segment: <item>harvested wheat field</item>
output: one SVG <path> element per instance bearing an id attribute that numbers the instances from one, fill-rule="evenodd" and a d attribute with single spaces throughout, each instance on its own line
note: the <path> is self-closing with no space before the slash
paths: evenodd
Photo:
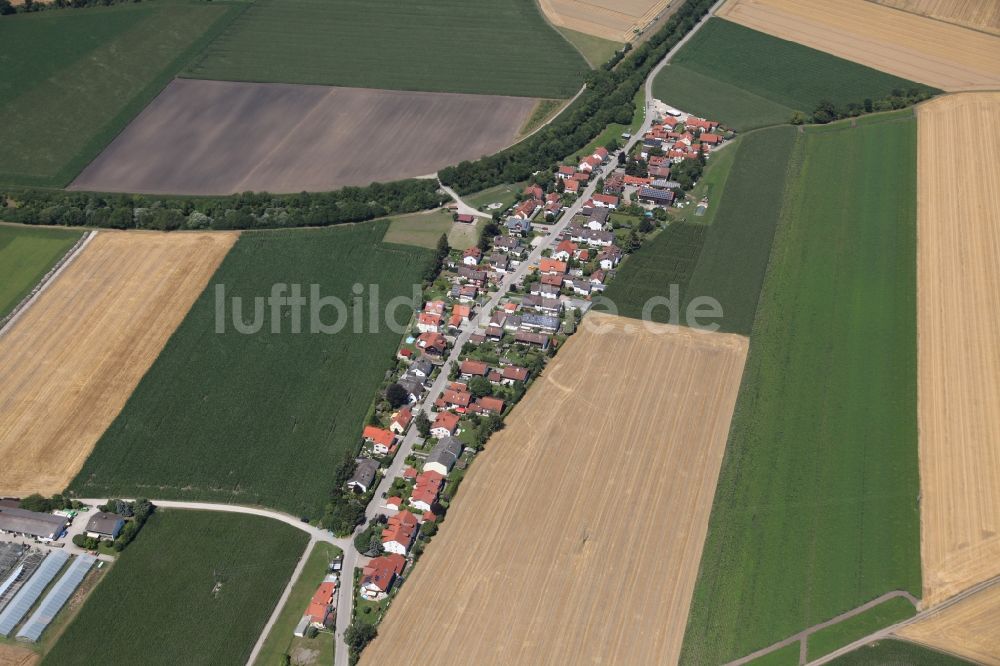
<path id="1" fill-rule="evenodd" d="M 0 643 L 0 666 L 32 666 L 38 662 L 40 658 L 38 654 L 29 649 L 9 644 Z"/>
<path id="2" fill-rule="evenodd" d="M 1000 116 L 1000 93 L 972 93 L 946 96 L 918 106 L 918 231 L 917 254 L 918 290 L 918 404 L 924 605 L 928 608 L 981 581 L 1000 574 L 1000 327 L 1000 190 L 1000 131 L 995 120 Z M 954 150 L 940 150 L 943 137 Z"/>
<path id="3" fill-rule="evenodd" d="M 361 89 L 320 86 L 176 79 L 72 182 L 70 189 L 96 191 L 168 194 L 217 195 L 253 191 L 280 193 L 323 191 L 430 174 L 445 166 L 491 154 L 511 143 L 538 102 L 535 98 Z"/>
<path id="4" fill-rule="evenodd" d="M 826 0 L 820 3 L 813 0 L 730 0 L 716 13 L 720 17 L 777 37 L 792 41 L 908 79 L 924 83 L 947 91 L 1000 89 L 1000 38 L 939 21 L 885 7 L 866 0 Z"/>
<path id="5" fill-rule="evenodd" d="M 903 628 L 896 633 L 901 637 L 990 666 L 1000 666 L 1000 583 L 994 585 L 936 613 Z"/>
<path id="6" fill-rule="evenodd" d="M 982 30 L 996 34 L 1000 34 L 1000 3 L 989 0 L 872 0 L 882 5 L 975 29 Z"/>
<path id="7" fill-rule="evenodd" d="M 363 654 L 362 664 L 399 663 L 417 654 L 425 664 L 632 664 L 677 662 L 718 476 L 747 350 L 747 340 L 739 335 L 709 333 L 592 313 L 543 374 L 466 476 L 453 509 L 380 627 L 378 636 Z"/>
<path id="8" fill-rule="evenodd" d="M 0 460 L 0 495 L 21 495 L 37 492 L 47 494 L 62 491 L 78 471 L 97 440 L 116 415 L 236 239 L 233 233 L 100 232 L 0 340 Z"/>
<path id="9" fill-rule="evenodd" d="M 684 3 L 680 0 L 539 0 L 539 5 L 549 21 L 556 25 L 617 42 L 631 41 L 635 36 L 634 31 L 643 29 L 661 15 L 666 10 L 676 10 Z"/>

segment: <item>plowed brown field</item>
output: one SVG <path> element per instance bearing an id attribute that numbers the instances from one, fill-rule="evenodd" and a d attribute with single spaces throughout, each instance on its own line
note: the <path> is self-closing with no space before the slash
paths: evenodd
<path id="1" fill-rule="evenodd" d="M 972 660 L 977 663 L 1000 666 L 1000 584 L 977 593 L 937 613 L 903 628 L 897 632 L 899 636 Z"/>
<path id="2" fill-rule="evenodd" d="M 675 10 L 683 4 L 681 0 L 539 0 L 539 4 L 546 16 L 553 24 L 613 41 L 622 42 L 630 41 L 635 37 L 634 30 L 644 28 L 665 10 Z"/>
<path id="3" fill-rule="evenodd" d="M 1000 38 L 928 18 L 896 10 L 863 0 L 729 0 L 718 12 L 718 16 L 768 34 L 798 43 L 902 77 L 949 91 L 995 89 L 1000 88 Z"/>
<path id="4" fill-rule="evenodd" d="M 639 321 L 592 313 L 510 416 L 507 427 L 492 438 L 464 481 L 454 508 L 391 608 L 374 642 L 363 653 L 362 664 L 404 663 L 417 655 L 426 664 L 633 664 L 674 663 L 678 658 L 720 467 L 747 350 L 746 338 L 659 325 L 646 329 Z"/>
<path id="5" fill-rule="evenodd" d="M 49 494 L 63 490 L 82 465 L 96 441 L 117 414 L 236 239 L 236 233 L 206 233 L 100 232 L 0 340 L 0 482 L 0 495 L 21 495 L 37 492 Z"/>
<path id="6" fill-rule="evenodd" d="M 918 106 L 918 400 L 924 605 L 930 607 L 972 585 L 1000 574 L 1000 326 L 1000 126 L 1000 93 L 971 93 L 944 97 Z"/>
<path id="7" fill-rule="evenodd" d="M 990 32 L 994 34 L 1000 34 L 1000 3 L 989 0 L 872 0 L 883 5 L 948 22 Z"/>

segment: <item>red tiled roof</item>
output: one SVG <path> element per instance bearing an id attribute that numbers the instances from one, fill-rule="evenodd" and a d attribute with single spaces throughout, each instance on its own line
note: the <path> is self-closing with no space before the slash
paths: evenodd
<path id="1" fill-rule="evenodd" d="M 459 420 L 459 416 L 450 412 L 441 412 L 437 414 L 431 428 L 444 428 L 453 433 L 457 427 Z"/>
<path id="2" fill-rule="evenodd" d="M 541 258 L 539 267 L 542 273 L 555 273 L 562 274 L 566 273 L 567 267 L 566 262 L 561 261 L 549 258 Z"/>
<path id="3" fill-rule="evenodd" d="M 325 617 L 328 608 L 332 602 L 336 586 L 335 582 L 323 582 L 319 586 L 313 596 L 306 610 L 306 614 L 311 616 L 313 622 L 322 623 Z"/>
<path id="4" fill-rule="evenodd" d="M 390 446 L 395 438 L 394 434 L 387 430 L 373 426 L 365 426 L 363 433 L 363 438 L 378 444 L 381 444 L 387 447 Z"/>
<path id="5" fill-rule="evenodd" d="M 401 574 L 407 560 L 401 555 L 393 553 L 372 559 L 363 569 L 362 585 L 372 584 L 383 593 L 389 589 L 395 576 Z"/>
<path id="6" fill-rule="evenodd" d="M 464 374 L 481 376 L 485 376 L 488 371 L 488 366 L 485 362 L 470 360 L 463 360 L 460 365 L 460 372 Z"/>

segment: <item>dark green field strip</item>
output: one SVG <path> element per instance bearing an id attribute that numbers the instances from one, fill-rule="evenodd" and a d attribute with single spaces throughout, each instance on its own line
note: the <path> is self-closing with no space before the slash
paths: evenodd
<path id="1" fill-rule="evenodd" d="M 97 663 L 160 665 L 244 665 L 309 539 L 305 533 L 284 523 L 258 516 L 169 509 L 152 515 L 137 538 L 121 555 L 42 663 L 53 666 L 90 665 Z"/>
<path id="2" fill-rule="evenodd" d="M 69 230 L 0 225 L 0 318 L 5 317 L 39 282 L 50 269 L 74 244 L 83 234 L 76 230 Z"/>
<path id="3" fill-rule="evenodd" d="M 796 642 L 749 662 L 751 666 L 799 666 L 800 644 Z"/>
<path id="4" fill-rule="evenodd" d="M 655 83 L 656 96 L 671 105 L 709 117 L 741 130 L 788 122 L 793 109 L 811 113 L 820 101 L 828 100 L 839 106 L 889 97 L 894 89 L 905 90 L 914 88 L 934 92 L 941 92 L 928 86 L 890 75 L 797 43 L 784 40 L 714 17 L 678 53 L 671 65 L 663 70 Z"/>
<path id="5" fill-rule="evenodd" d="M 328 229 L 244 233 L 97 446 L 71 487 L 83 496 L 150 495 L 165 499 L 208 499 L 272 506 L 298 515 L 319 516 L 329 492 L 334 466 L 356 451 L 365 414 L 389 365 L 401 336 L 387 329 L 380 317 L 378 333 L 353 332 L 353 322 L 337 334 L 311 333 L 309 309 L 302 311 L 301 333 L 293 333 L 289 308 L 283 309 L 279 332 L 272 333 L 269 307 L 261 331 L 246 335 L 234 329 L 232 296 L 241 297 L 244 321 L 253 321 L 254 297 L 267 297 L 275 283 L 300 284 L 306 297 L 312 284 L 320 284 L 320 296 L 336 296 L 350 307 L 354 303 L 353 284 L 364 284 L 363 307 L 370 303 L 369 285 L 378 285 L 381 306 L 394 296 L 411 295 L 433 253 L 426 249 L 380 243 L 388 224 L 383 222 Z M 226 286 L 225 334 L 216 333 L 216 285 Z M 327 324 L 337 319 L 332 307 L 322 313 Z M 406 318 L 406 309 L 401 307 L 397 317 Z"/>
<path id="6" fill-rule="evenodd" d="M 788 163 L 795 140 L 795 130 L 787 126 L 768 129 L 744 135 L 739 146 L 725 149 L 737 151 L 711 226 L 675 223 L 628 259 L 604 295 L 613 301 L 622 316 L 641 318 L 648 302 L 655 297 L 670 297 L 672 284 L 678 285 L 680 311 L 673 321 L 667 307 L 657 307 L 649 312 L 653 321 L 701 325 L 717 323 L 723 331 L 750 334 L 770 254 L 772 241 L 780 213 Z M 699 319 L 695 322 L 688 322 L 685 315 L 692 300 L 701 297 L 713 298 L 722 306 L 722 319 Z M 708 230 L 697 235 L 689 226 Z"/>
<path id="7" fill-rule="evenodd" d="M 243 5 L 159 1 L 147 4 L 43 12 L 4 17 L 0 32 L 0 62 L 12 62 L 12 67 L 0 67 L 0 90 L 9 89 L 10 95 L 0 95 L 0 113 L 5 120 L 0 129 L 0 183 L 49 187 L 64 187 L 150 102 L 178 71 L 216 35 L 226 23 L 243 9 Z"/>
<path id="8" fill-rule="evenodd" d="M 830 662 L 830 666 L 969 666 L 973 663 L 956 657 L 938 652 L 918 645 L 898 640 L 882 640 L 855 650 Z"/>
<path id="9" fill-rule="evenodd" d="M 214 42 L 184 76 L 209 79 L 320 84 L 354 87 L 493 94 L 565 99 L 576 93 L 590 67 L 578 51 L 544 21 L 533 0 L 340 0 L 258 0 Z"/>
<path id="10" fill-rule="evenodd" d="M 893 598 L 865 612 L 809 635 L 807 643 L 808 660 L 815 660 L 866 636 L 882 628 L 914 616 L 917 611 L 910 602 L 903 598 Z"/>
<path id="11" fill-rule="evenodd" d="M 916 440 L 915 221 L 915 122 L 897 121 L 839 125 L 839 131 L 806 132 L 797 145 L 786 205 L 775 239 L 720 479 L 689 620 L 682 661 L 695 664 L 721 663 L 748 654 L 897 588 L 921 594 Z"/>
<path id="12" fill-rule="evenodd" d="M 671 64 L 663 69 L 654 81 L 653 96 L 678 108 L 697 115 L 710 118 L 741 131 L 787 123 L 793 113 L 793 109 L 739 87 L 699 73 L 679 64 Z"/>

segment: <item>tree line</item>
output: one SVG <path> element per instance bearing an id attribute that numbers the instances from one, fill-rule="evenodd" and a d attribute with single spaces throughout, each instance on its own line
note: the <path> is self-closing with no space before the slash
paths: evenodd
<path id="1" fill-rule="evenodd" d="M 0 0 L 0 15 L 6 15 L 16 13 L 30 13 L 49 9 L 80 8 L 103 6 L 108 6 L 116 4 L 137 3 L 142 0 L 52 0 L 48 2 L 37 2 L 33 0 L 25 0 L 21 5 L 15 6 L 8 0 Z"/>
<path id="2" fill-rule="evenodd" d="M 821 100 L 810 115 L 798 111 L 794 112 L 790 120 L 791 124 L 798 125 L 809 123 L 824 124 L 848 117 L 855 117 L 871 113 L 902 109 L 908 107 L 932 97 L 935 93 L 927 88 L 911 88 L 905 91 L 901 89 L 893 89 L 888 97 L 878 99 L 866 98 L 860 103 L 852 102 L 840 107 L 830 100 Z"/>
<path id="3" fill-rule="evenodd" d="M 146 229 L 168 231 L 182 229 L 253 229 L 299 227 L 316 227 L 364 221 L 391 214 L 414 212 L 440 206 L 449 198 L 438 192 L 436 181 L 428 179 L 412 179 L 386 183 L 374 183 L 365 187 L 347 187 L 332 192 L 277 195 L 264 192 L 250 192 L 224 197 L 188 197 L 168 198 L 135 194 L 108 194 L 23 188 L 0 193 L 0 206 L 4 220 L 28 224 L 128 229 Z"/>
<path id="4" fill-rule="evenodd" d="M 438 173 L 441 181 L 463 194 L 478 191 L 498 184 L 524 181 L 537 171 L 550 171 L 565 157 L 584 147 L 611 123 L 630 124 L 635 113 L 634 98 L 652 69 L 708 11 L 713 0 L 688 0 L 662 28 L 643 44 L 618 57 L 621 61 L 611 69 L 599 69 L 588 74 L 584 93 L 550 124 L 524 141 L 496 154 L 443 169 Z"/>

